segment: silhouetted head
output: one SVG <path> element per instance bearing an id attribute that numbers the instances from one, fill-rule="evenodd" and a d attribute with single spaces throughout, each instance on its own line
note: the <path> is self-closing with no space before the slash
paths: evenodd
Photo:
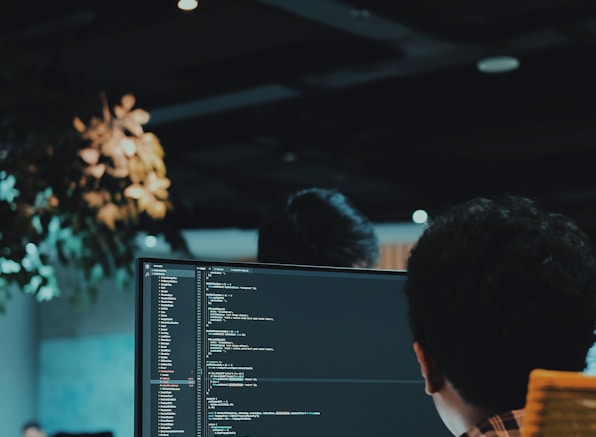
<path id="1" fill-rule="evenodd" d="M 562 215 L 543 211 L 530 199 L 510 196 L 500 201 L 479 198 L 455 207 L 432 219 L 412 251 L 408 263 L 408 278 L 405 288 L 409 306 L 409 317 L 414 339 L 431 360 L 438 376 L 447 379 L 466 403 L 494 412 L 522 408 L 525 404 L 529 372 L 535 368 L 558 370 L 581 371 L 585 368 L 587 351 L 593 345 L 596 319 L 596 264 L 589 239 L 572 220 Z"/>
<path id="2" fill-rule="evenodd" d="M 379 261 L 379 244 L 372 222 L 356 209 L 344 195 L 336 190 L 316 188 L 310 188 L 295 192 L 272 206 L 259 230 L 257 261 L 267 263 L 274 263 L 347 267 L 375 267 Z"/>

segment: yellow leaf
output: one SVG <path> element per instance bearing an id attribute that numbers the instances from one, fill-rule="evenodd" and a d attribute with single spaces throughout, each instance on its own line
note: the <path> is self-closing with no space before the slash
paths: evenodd
<path id="1" fill-rule="evenodd" d="M 160 143 L 159 139 L 153 134 L 148 134 L 151 136 L 148 140 L 146 144 L 149 146 L 152 153 L 161 158 L 163 158 L 164 154 L 164 152 L 163 148 Z"/>
<path id="2" fill-rule="evenodd" d="M 156 174 L 161 177 L 165 177 L 166 173 L 166 167 L 164 162 L 160 159 L 154 159 L 153 162 L 153 166 Z"/>
<path id="3" fill-rule="evenodd" d="M 137 158 L 133 158 L 128 161 L 129 175 L 130 178 L 133 183 L 139 183 L 145 180 L 146 174 L 145 168 L 142 162 Z"/>
<path id="4" fill-rule="evenodd" d="M 83 133 L 86 129 L 86 127 L 79 117 L 75 117 L 74 121 L 73 119 L 73 124 L 75 128 L 78 132 Z"/>
<path id="5" fill-rule="evenodd" d="M 138 200 L 137 204 L 140 212 L 146 211 L 156 201 L 153 195 L 151 195 L 146 189 Z"/>
<path id="6" fill-rule="evenodd" d="M 113 152 L 111 157 L 113 162 L 113 167 L 128 167 L 128 162 L 129 158 L 126 155 L 122 146 L 120 142 L 116 142 L 114 147 Z"/>
<path id="7" fill-rule="evenodd" d="M 115 221 L 121 218 L 119 209 L 112 203 L 108 203 L 101 207 L 97 213 L 97 217 L 98 221 L 102 222 L 109 228 L 114 231 L 115 227 Z"/>
<path id="8" fill-rule="evenodd" d="M 146 169 L 145 172 L 147 174 L 152 170 L 153 164 L 153 159 L 152 155 L 146 152 L 143 148 L 139 148 L 138 151 L 137 158 L 142 164 L 144 169 Z"/>
<path id="9" fill-rule="evenodd" d="M 128 117 L 123 120 L 123 126 L 130 131 L 133 135 L 137 137 L 141 137 L 142 136 L 144 132 L 142 126 L 134 120 Z"/>
<path id="10" fill-rule="evenodd" d="M 136 199 L 140 199 L 144 194 L 146 190 L 145 189 L 141 184 L 130 184 L 124 191 L 124 195 L 129 198 Z"/>
<path id="11" fill-rule="evenodd" d="M 112 157 L 116 152 L 118 148 L 119 144 L 119 142 L 117 138 L 112 137 L 101 145 L 101 151 L 105 156 Z"/>
<path id="12" fill-rule="evenodd" d="M 156 141 L 158 142 L 156 135 L 150 132 L 146 132 L 142 137 L 141 140 L 142 140 L 144 144 L 150 145 L 152 142 Z"/>
<path id="13" fill-rule="evenodd" d="M 125 117 L 127 113 L 127 112 L 122 106 L 118 105 L 117 104 L 114 108 L 114 113 L 118 119 L 121 119 Z"/>
<path id="14" fill-rule="evenodd" d="M 55 196 L 53 195 L 49 197 L 48 203 L 50 207 L 57 207 L 60 203 L 59 199 Z"/>
<path id="15" fill-rule="evenodd" d="M 134 140 L 128 137 L 126 137 L 122 139 L 120 143 L 125 153 L 128 157 L 134 156 L 136 152 L 136 145 Z"/>
<path id="16" fill-rule="evenodd" d="M 160 201 L 154 201 L 147 209 L 147 213 L 152 217 L 156 219 L 162 219 L 165 217 L 167 209 L 165 203 Z"/>
<path id="17" fill-rule="evenodd" d="M 99 179 L 105 174 L 106 168 L 105 164 L 99 164 L 97 165 L 91 166 L 86 169 L 86 174 L 90 174 L 91 175 L 97 179 Z"/>
<path id="18" fill-rule="evenodd" d="M 159 177 L 154 173 L 150 173 L 147 178 L 145 183 L 149 191 L 153 193 L 162 192 L 167 189 L 171 185 L 171 181 L 167 178 Z M 166 196 L 167 198 L 167 193 Z"/>
<path id="19" fill-rule="evenodd" d="M 83 161 L 87 163 L 87 164 L 94 165 L 99 161 L 100 153 L 99 151 L 93 148 L 86 148 L 79 151 L 79 154 Z"/>
<path id="20" fill-rule="evenodd" d="M 149 113 L 147 111 L 140 109 L 134 109 L 134 110 L 130 112 L 129 117 L 135 122 L 142 125 L 147 123 L 149 121 L 150 117 Z"/>
<path id="21" fill-rule="evenodd" d="M 168 191 L 164 189 L 159 189 L 152 192 L 155 197 L 160 200 L 164 200 L 168 198 Z"/>
<path id="22" fill-rule="evenodd" d="M 121 103 L 124 108 L 129 111 L 131 109 L 132 109 L 135 104 L 135 99 L 134 95 L 130 94 L 126 94 L 121 98 Z"/>
<path id="23" fill-rule="evenodd" d="M 129 170 L 127 166 L 115 166 L 117 167 L 107 168 L 107 172 L 112 176 L 119 179 L 127 177 L 129 174 Z"/>

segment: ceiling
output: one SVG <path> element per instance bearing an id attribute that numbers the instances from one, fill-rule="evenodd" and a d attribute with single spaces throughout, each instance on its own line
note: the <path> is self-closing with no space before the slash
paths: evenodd
<path id="1" fill-rule="evenodd" d="M 134 94 L 138 105 L 152 115 L 146 130 L 155 133 L 163 144 L 175 209 L 168 219 L 181 228 L 256 227 L 266 206 L 281 194 L 310 185 L 341 189 L 374 222 L 408 221 L 414 208 L 426 208 L 431 214 L 452 203 L 479 195 L 524 194 L 538 199 L 546 206 L 573 216 L 588 233 L 596 236 L 596 17 L 596 3 L 592 0 L 526 0 L 504 1 L 470 0 L 351 1 L 333 0 L 200 0 L 199 8 L 189 13 L 177 10 L 175 0 L 149 1 L 127 0 L 33 1 L 5 4 L 0 14 L 0 46 L 5 48 L 17 39 L 19 57 L 64 73 L 106 93 L 113 104 L 125 93 Z M 498 54 L 518 57 L 521 68 L 508 73 L 486 74 L 476 68 L 477 60 Z"/>

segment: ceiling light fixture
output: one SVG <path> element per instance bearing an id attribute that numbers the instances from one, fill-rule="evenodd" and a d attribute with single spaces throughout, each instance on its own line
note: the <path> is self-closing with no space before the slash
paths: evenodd
<path id="1" fill-rule="evenodd" d="M 485 73 L 491 74 L 498 73 L 503 73 L 513 71 L 519 68 L 520 63 L 518 59 L 512 56 L 494 56 L 481 59 L 477 63 L 477 67 L 480 72 Z"/>
<path id="2" fill-rule="evenodd" d="M 185 11 L 190 11 L 196 9 L 198 5 L 198 1 L 196 0 L 179 0 L 178 3 L 178 8 Z"/>
<path id="3" fill-rule="evenodd" d="M 425 210 L 419 209 L 412 214 L 412 221 L 417 224 L 423 224 L 427 222 L 428 220 L 428 214 Z"/>

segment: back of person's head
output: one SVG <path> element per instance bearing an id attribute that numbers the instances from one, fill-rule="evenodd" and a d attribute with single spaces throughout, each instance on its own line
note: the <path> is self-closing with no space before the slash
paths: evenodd
<path id="1" fill-rule="evenodd" d="M 273 205 L 259 230 L 257 261 L 265 263 L 274 263 L 312 265 L 322 265 L 342 267 L 375 267 L 379 260 L 379 244 L 372 222 L 355 208 L 347 197 L 336 190 L 316 188 L 310 188 L 295 192 Z"/>
<path id="2" fill-rule="evenodd" d="M 596 296 L 595 261 L 588 237 L 568 217 L 540 210 L 532 200 L 512 196 L 499 201 L 476 199 L 455 207 L 432 220 L 410 254 L 406 292 L 409 303 L 409 315 L 413 336 L 423 350 L 431 355 L 441 375 L 451 382 L 463 400 L 472 405 L 496 412 L 524 407 L 529 373 L 534 368 L 557 370 L 582 371 L 585 367 L 587 351 L 593 345 L 596 319 Z"/>
<path id="3" fill-rule="evenodd" d="M 22 435 L 24 437 L 45 437 L 46 434 L 41 425 L 39 421 L 33 420 L 28 422 L 27 422 L 21 427 Z"/>

